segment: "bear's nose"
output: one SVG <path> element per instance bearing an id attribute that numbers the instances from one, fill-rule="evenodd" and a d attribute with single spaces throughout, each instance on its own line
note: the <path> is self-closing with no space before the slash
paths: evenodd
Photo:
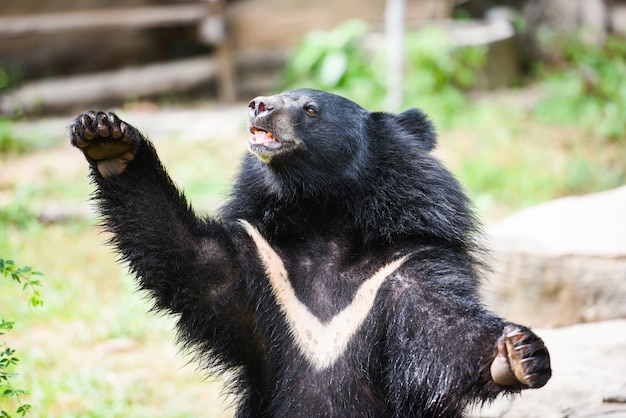
<path id="1" fill-rule="evenodd" d="M 274 106 L 270 102 L 269 97 L 261 97 L 259 96 L 250 101 L 249 106 L 249 117 L 259 117 L 265 116 L 269 114 L 274 110 Z"/>

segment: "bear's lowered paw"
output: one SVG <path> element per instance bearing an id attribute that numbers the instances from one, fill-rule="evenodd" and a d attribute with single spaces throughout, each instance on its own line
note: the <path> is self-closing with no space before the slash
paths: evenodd
<path id="1" fill-rule="evenodd" d="M 70 127 L 71 143 L 82 151 L 89 162 L 95 165 L 102 176 L 108 178 L 122 174 L 130 161 L 134 160 L 137 147 L 142 137 L 133 127 L 120 120 L 117 115 L 111 112 L 107 113 L 91 111 L 78 116 Z"/>
<path id="2" fill-rule="evenodd" d="M 518 386 L 522 388 L 539 388 L 545 385 L 551 376 L 550 359 L 549 354 L 542 340 L 528 328 L 512 324 L 508 324 L 504 329 L 503 333 L 497 342 L 497 353 L 490 370 L 494 382 L 503 386 Z"/>

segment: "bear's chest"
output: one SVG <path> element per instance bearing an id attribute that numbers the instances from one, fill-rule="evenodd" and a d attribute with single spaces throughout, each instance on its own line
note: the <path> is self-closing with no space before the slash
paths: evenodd
<path id="1" fill-rule="evenodd" d="M 331 236 L 311 233 L 292 239 L 267 244 L 276 261 L 283 264 L 285 277 L 280 286 L 273 286 L 274 293 L 278 295 L 283 287 L 290 288 L 296 298 L 303 304 L 322 322 L 326 322 L 353 303 L 360 287 L 365 283 L 385 264 L 387 256 L 366 250 L 348 234 L 336 233 Z M 279 275 L 266 269 L 266 274 L 272 284 L 272 279 L 277 279 Z"/>
<path id="2" fill-rule="evenodd" d="M 322 370 L 332 365 L 342 356 L 351 340 L 363 326 L 370 315 L 382 287 L 402 266 L 406 259 L 406 255 L 394 257 L 385 262 L 386 257 L 375 258 L 367 251 L 362 253 L 354 252 L 345 240 L 331 240 L 313 235 L 305 241 L 292 242 L 287 245 L 270 244 L 255 227 L 244 222 L 247 231 L 256 247 L 273 301 L 280 310 L 295 344 L 313 367 Z"/>
<path id="3" fill-rule="evenodd" d="M 340 258 L 336 243 L 331 243 L 326 246 L 318 246 L 317 249 L 323 248 L 322 251 L 316 251 L 309 254 L 296 251 L 283 251 L 289 285 L 293 288 L 295 296 L 317 317 L 324 322 L 328 321 L 352 303 L 359 288 L 376 270 L 374 263 L 361 259 L 348 261 Z"/>

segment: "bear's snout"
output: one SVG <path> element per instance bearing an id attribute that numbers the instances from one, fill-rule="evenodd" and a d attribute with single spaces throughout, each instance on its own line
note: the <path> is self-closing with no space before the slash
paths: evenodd
<path id="1" fill-rule="evenodd" d="M 275 104 L 273 98 L 269 97 L 258 96 L 250 101 L 249 106 L 249 115 L 251 118 L 268 116 L 275 108 Z"/>

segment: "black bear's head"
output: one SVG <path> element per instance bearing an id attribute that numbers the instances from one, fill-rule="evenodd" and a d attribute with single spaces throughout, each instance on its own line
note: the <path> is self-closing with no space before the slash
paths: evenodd
<path id="1" fill-rule="evenodd" d="M 250 101 L 248 126 L 252 135 L 248 145 L 251 152 L 271 168 L 283 171 L 288 168 L 293 176 L 296 171 L 308 170 L 308 174 L 314 176 L 314 170 L 326 176 L 354 176 L 353 171 L 365 168 L 375 137 L 384 137 L 383 141 L 401 140 L 408 149 L 418 146 L 423 150 L 430 151 L 435 145 L 435 134 L 431 124 L 423 113 L 417 109 L 410 109 L 398 115 L 386 113 L 372 113 L 346 98 L 325 92 L 308 89 L 298 89 L 271 96 L 259 96 Z"/>
<path id="2" fill-rule="evenodd" d="M 389 239 L 396 235 L 424 235 L 460 239 L 474 227 L 466 198 L 458 182 L 430 153 L 436 143 L 435 130 L 425 114 L 417 109 L 410 109 L 398 114 L 383 112 L 371 112 L 343 97 L 316 90 L 298 89 L 271 96 L 256 97 L 249 104 L 249 129 L 252 135 L 248 144 L 252 155 L 245 160 L 234 194 L 251 210 L 264 211 L 270 201 L 273 207 L 297 208 L 303 216 L 307 207 L 318 216 L 333 216 L 343 213 L 354 219 L 367 236 Z"/>
<path id="3" fill-rule="evenodd" d="M 284 169 L 288 167 L 292 170 L 315 169 L 328 175 L 339 175 L 350 166 L 353 159 L 362 153 L 368 144 L 364 135 L 368 112 L 357 104 L 342 97 L 315 90 L 298 89 L 271 96 L 256 97 L 249 104 L 249 128 L 252 135 L 249 142 L 249 150 L 262 161 L 274 169 Z"/>

